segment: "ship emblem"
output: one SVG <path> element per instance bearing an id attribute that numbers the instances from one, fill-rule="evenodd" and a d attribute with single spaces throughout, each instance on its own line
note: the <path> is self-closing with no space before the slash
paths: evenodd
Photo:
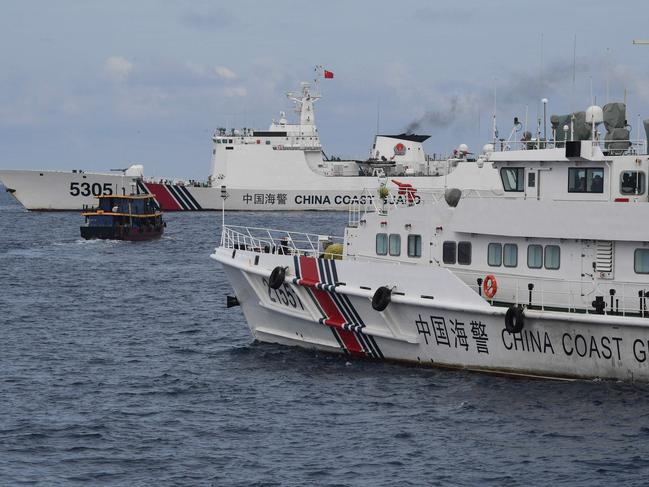
<path id="1" fill-rule="evenodd" d="M 400 156 L 402 156 L 406 154 L 406 146 L 402 143 L 397 143 L 394 147 L 394 154 Z"/>

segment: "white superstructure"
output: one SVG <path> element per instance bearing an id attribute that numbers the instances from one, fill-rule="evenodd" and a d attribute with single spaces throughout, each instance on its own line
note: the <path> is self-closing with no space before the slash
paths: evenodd
<path id="1" fill-rule="evenodd" d="M 367 158 L 356 160 L 343 160 L 325 155 L 315 123 L 314 104 L 321 95 L 312 93 L 310 83 L 303 82 L 299 93 L 287 93 L 294 103 L 299 123 L 289 123 L 284 112 L 280 113 L 279 121 L 273 121 L 267 131 L 221 129 L 215 132 L 210 182 L 215 187 L 225 187 L 230 196 L 226 202 L 226 209 L 344 209 L 362 189 L 374 184 L 377 176 L 395 177 L 401 182 L 432 190 L 441 190 L 448 185 L 489 192 L 498 186 L 497 177 L 488 164 L 479 166 L 467 157 L 468 149 L 452 158 L 436 160 L 426 155 L 422 143 L 429 137 L 415 134 L 377 135 Z"/>
<path id="2" fill-rule="evenodd" d="M 387 193 L 370 205 L 354 207 L 343 238 L 226 226 L 213 258 L 223 264 L 255 339 L 362 356 L 476 370 L 547 377 L 649 380 L 649 232 L 643 224 L 649 220 L 649 204 L 632 204 L 646 193 L 647 157 L 607 156 L 596 141 L 570 141 L 561 147 L 531 151 L 492 152 L 488 157 L 500 178 L 505 196 L 491 197 L 449 189 L 442 198 L 435 194 L 418 204 L 397 202 Z"/>

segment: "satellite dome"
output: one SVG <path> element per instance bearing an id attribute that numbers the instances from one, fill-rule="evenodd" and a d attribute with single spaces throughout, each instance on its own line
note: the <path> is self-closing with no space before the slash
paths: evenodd
<path id="1" fill-rule="evenodd" d="M 594 105 L 587 108 L 585 117 L 586 123 L 591 124 L 593 123 L 598 124 L 603 122 L 603 110 L 600 106 Z"/>
<path id="2" fill-rule="evenodd" d="M 464 154 L 469 153 L 469 148 L 467 144 L 460 144 L 458 147 L 458 152 L 462 153 Z"/>
<path id="3" fill-rule="evenodd" d="M 493 144 L 489 143 L 488 143 L 484 145 L 482 149 L 484 153 L 490 153 L 494 152 L 494 148 Z"/>

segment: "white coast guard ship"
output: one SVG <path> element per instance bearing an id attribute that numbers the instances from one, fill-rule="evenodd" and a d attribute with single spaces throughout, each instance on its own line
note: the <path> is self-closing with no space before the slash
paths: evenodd
<path id="1" fill-rule="evenodd" d="M 466 145 L 461 145 L 452 157 L 439 160 L 425 154 L 423 143 L 429 136 L 411 134 L 377 135 L 368 158 L 360 160 L 344 160 L 324 155 L 315 121 L 314 104 L 321 96 L 312 92 L 310 83 L 304 82 L 299 93 L 288 93 L 288 98 L 294 102 L 299 119 L 296 123 L 289 123 L 284 112 L 266 131 L 248 129 L 234 130 L 218 129 L 213 136 L 211 173 L 206 183 L 144 178 L 142 166 L 132 166 L 121 174 L 102 174 L 79 171 L 66 172 L 56 171 L 0 170 L 0 180 L 11 194 L 29 210 L 77 210 L 93 204 L 97 195 L 128 194 L 132 185 L 136 184 L 138 192 L 154 194 L 162 210 L 170 211 L 222 209 L 221 190 L 224 186 L 228 195 L 224 208 L 231 210 L 346 210 L 364 188 L 372 185 L 378 175 L 384 175 L 396 180 L 396 184 L 416 184 L 418 188 L 441 191 L 448 186 L 490 192 L 499 186 L 499 179 L 488 163 L 479 167 L 470 157 Z"/>
<path id="2" fill-rule="evenodd" d="M 648 381 L 649 377 L 649 232 L 642 223 L 649 219 L 649 205 L 633 203 L 646 193 L 646 180 L 649 163 L 645 148 L 631 143 L 624 149 L 633 161 L 611 155 L 613 145 L 598 140 L 568 141 L 540 149 L 494 152 L 486 156 L 500 177 L 506 197 L 485 197 L 453 189 L 441 197 L 426 198 L 419 204 L 398 202 L 382 187 L 379 191 L 380 199 L 365 208 L 353 207 L 343 237 L 230 226 L 224 226 L 220 244 L 211 257 L 222 264 L 236 294 L 229 304 L 240 304 L 255 339 L 357 356 L 516 375 L 564 378 L 600 378 Z"/>

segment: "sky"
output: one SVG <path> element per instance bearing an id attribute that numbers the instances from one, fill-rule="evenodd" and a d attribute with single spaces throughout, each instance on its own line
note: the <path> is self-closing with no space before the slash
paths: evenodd
<path id="1" fill-rule="evenodd" d="M 494 105 L 500 136 L 508 137 L 515 115 L 533 131 L 543 98 L 548 98 L 548 114 L 583 110 L 593 103 L 628 100 L 627 116 L 635 137 L 638 115 L 649 119 L 649 46 L 632 45 L 632 39 L 649 39 L 649 2 L 643 0 L 617 2 L 589 0 L 531 2 L 503 0 L 410 1 L 276 0 L 272 1 L 158 0 L 121 1 L 63 0 L 54 1 L 3 0 L 0 21 L 0 168 L 105 170 L 142 162 L 146 175 L 206 180 L 209 171 L 212 133 L 218 126 L 265 128 L 283 109 L 293 116 L 285 92 L 298 89 L 300 81 L 313 79 L 315 64 L 335 72 L 335 78 L 317 83 L 323 98 L 316 103 L 316 120 L 326 154 L 357 159 L 366 157 L 378 127 L 380 133 L 400 133 L 407 129 L 432 136 L 425 144 L 427 153 L 448 153 L 463 142 L 476 152 L 490 139 Z"/>

